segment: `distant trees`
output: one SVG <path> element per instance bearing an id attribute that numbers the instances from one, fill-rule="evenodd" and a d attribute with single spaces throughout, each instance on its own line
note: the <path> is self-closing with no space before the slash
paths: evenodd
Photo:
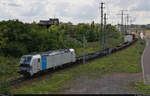
<path id="1" fill-rule="evenodd" d="M 116 27 L 113 26 L 109 24 L 106 26 L 107 31 L 106 29 L 107 33 L 106 36 L 107 34 L 108 38 L 112 38 L 117 39 L 120 37 L 120 33 L 117 31 Z"/>

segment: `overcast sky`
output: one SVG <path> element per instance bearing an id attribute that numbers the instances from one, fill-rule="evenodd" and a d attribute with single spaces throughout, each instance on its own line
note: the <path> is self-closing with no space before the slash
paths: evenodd
<path id="1" fill-rule="evenodd" d="M 105 7 L 104 11 L 108 14 L 108 23 L 112 23 L 115 24 L 120 23 L 121 16 L 117 14 L 121 14 L 120 10 L 129 10 L 124 13 L 129 14 L 133 17 L 132 18 L 133 23 L 140 24 L 149 24 L 150 14 L 150 0 L 0 0 L 0 20 L 18 19 L 25 22 L 32 22 L 34 21 L 39 22 L 39 20 L 46 20 L 52 17 L 55 17 L 60 18 L 60 21 L 66 22 L 70 21 L 74 23 L 78 23 L 82 22 L 89 23 L 94 20 L 96 22 L 100 22 L 100 15 L 99 4 L 101 1 L 105 2 Z"/>

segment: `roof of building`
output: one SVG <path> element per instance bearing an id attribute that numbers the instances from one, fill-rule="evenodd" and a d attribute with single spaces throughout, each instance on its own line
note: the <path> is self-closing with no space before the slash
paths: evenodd
<path id="1" fill-rule="evenodd" d="M 51 25 L 55 23 L 59 23 L 59 19 L 57 18 L 51 18 L 48 20 L 40 20 L 39 24 L 44 25 Z"/>

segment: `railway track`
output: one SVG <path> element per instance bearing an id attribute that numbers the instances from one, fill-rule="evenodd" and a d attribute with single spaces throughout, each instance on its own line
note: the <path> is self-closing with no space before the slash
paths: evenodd
<path id="1" fill-rule="evenodd" d="M 8 82 L 9 82 L 11 86 L 16 86 L 22 84 L 24 82 L 29 82 L 27 81 L 31 82 L 34 81 L 38 81 L 38 79 L 41 79 L 45 77 L 49 76 L 54 73 L 57 73 L 65 70 L 62 69 L 66 69 L 66 70 L 73 67 L 81 65 L 82 63 L 83 56 L 78 56 L 77 59 L 78 57 L 78 61 L 74 63 L 70 64 L 71 63 L 67 64 L 66 64 L 61 67 L 59 67 L 55 69 L 52 68 L 44 71 L 44 72 L 39 73 L 29 78 L 25 77 L 21 76 L 23 77 L 19 77 L 15 79 L 8 80 Z M 89 62 L 95 59 L 100 58 L 101 58 L 107 55 L 112 54 L 119 51 L 124 49 L 135 43 L 137 40 L 136 38 L 135 40 L 129 43 L 124 43 L 117 46 L 113 48 L 109 48 L 105 50 L 101 51 L 94 52 L 92 53 L 86 54 L 84 58 Z M 90 56 L 94 56 L 92 57 L 90 59 Z M 110 51 L 112 52 L 109 52 Z"/>
<path id="2" fill-rule="evenodd" d="M 7 81 L 12 85 L 13 85 L 17 83 L 21 82 L 27 78 L 24 77 L 20 77 L 13 79 Z"/>

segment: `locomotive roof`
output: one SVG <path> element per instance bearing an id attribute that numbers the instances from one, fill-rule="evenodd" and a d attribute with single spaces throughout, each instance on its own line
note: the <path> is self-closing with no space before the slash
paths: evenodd
<path id="1" fill-rule="evenodd" d="M 56 50 L 44 52 L 38 52 L 40 53 L 35 52 L 29 55 L 43 55 L 41 56 L 46 55 L 54 55 L 62 53 L 69 52 L 71 50 L 67 49 L 59 49 L 61 50 Z"/>

